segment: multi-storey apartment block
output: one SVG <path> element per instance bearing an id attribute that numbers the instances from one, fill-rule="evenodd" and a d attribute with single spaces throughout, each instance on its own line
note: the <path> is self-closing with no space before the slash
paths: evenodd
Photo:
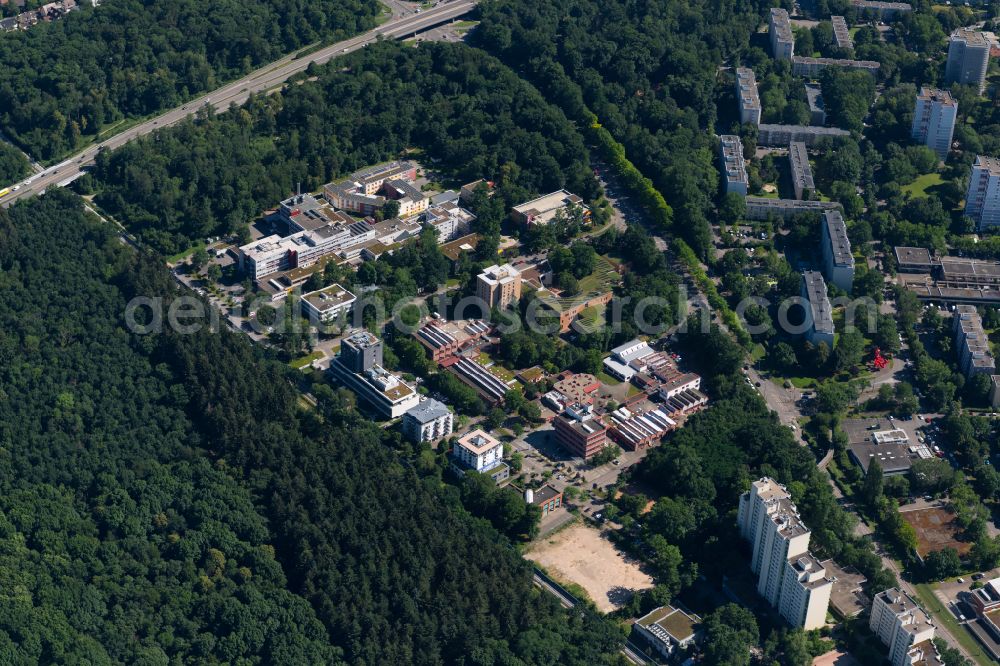
<path id="1" fill-rule="evenodd" d="M 759 125 L 761 117 L 761 106 L 756 79 L 753 70 L 749 68 L 741 67 L 736 69 L 736 84 L 735 93 L 740 111 L 740 122 Z"/>
<path id="2" fill-rule="evenodd" d="M 881 19 L 896 19 L 900 14 L 908 13 L 913 11 L 912 5 L 908 3 L 898 2 L 887 2 L 879 0 L 852 0 L 851 5 L 861 12 L 874 12 Z"/>
<path id="3" fill-rule="evenodd" d="M 979 155 L 974 162 L 966 196 L 966 202 L 965 215 L 975 221 L 980 232 L 992 227 L 1000 225 L 1000 159 Z"/>
<path id="4" fill-rule="evenodd" d="M 403 433 L 410 440 L 417 443 L 434 441 L 452 433 L 454 426 L 454 415 L 445 404 L 431 398 L 423 400 L 403 415 L 402 424 Z"/>
<path id="5" fill-rule="evenodd" d="M 789 144 L 789 161 L 792 181 L 796 199 L 809 199 L 815 190 L 815 185 L 807 150 L 805 143 L 794 141 Z"/>
<path id="6" fill-rule="evenodd" d="M 490 266 L 477 276 L 477 296 L 490 308 L 506 309 L 513 301 L 520 299 L 522 280 L 519 270 L 508 264 Z"/>
<path id="7" fill-rule="evenodd" d="M 959 362 L 959 367 L 968 378 L 978 374 L 985 374 L 992 375 L 996 373 L 995 361 L 990 348 L 989 339 L 983 327 L 981 318 L 974 306 L 970 305 L 957 305 L 953 316 L 954 344 Z"/>
<path id="8" fill-rule="evenodd" d="M 849 28 L 843 16 L 831 16 L 831 20 L 836 46 L 840 48 L 849 50 L 853 49 L 853 42 Z"/>
<path id="9" fill-rule="evenodd" d="M 823 58 L 794 56 L 792 59 L 793 63 L 793 75 L 816 79 L 826 67 L 835 67 L 865 71 L 875 76 L 880 68 L 880 63 L 871 61 L 831 58 Z"/>
<path id="10" fill-rule="evenodd" d="M 950 36 L 948 54 L 945 72 L 945 81 L 976 86 L 981 92 L 984 88 L 985 78 L 989 63 L 991 43 L 982 32 L 962 28 L 956 31 Z"/>
<path id="11" fill-rule="evenodd" d="M 825 105 L 822 94 L 821 89 L 818 85 L 808 83 L 804 85 L 810 113 L 810 125 L 821 126 L 825 125 L 826 119 Z"/>
<path id="12" fill-rule="evenodd" d="M 845 222 L 840 211 L 826 211 L 821 228 L 821 238 L 824 274 L 827 280 L 848 294 L 852 292 L 855 264 Z"/>
<path id="13" fill-rule="evenodd" d="M 792 142 L 803 142 L 809 147 L 816 145 L 824 137 L 836 138 L 849 136 L 850 132 L 842 129 L 829 127 L 773 124 L 760 124 L 758 138 L 758 145 L 763 146 L 786 147 Z"/>
<path id="14" fill-rule="evenodd" d="M 916 97 L 914 115 L 911 130 L 911 135 L 913 139 L 929 147 L 937 153 L 940 159 L 945 159 L 950 151 L 957 114 L 957 103 L 947 91 L 925 87 L 922 87 Z"/>
<path id="15" fill-rule="evenodd" d="M 719 155 L 725 193 L 734 193 L 746 196 L 748 189 L 748 176 L 742 151 L 742 143 L 740 137 L 735 135 L 722 135 L 720 139 L 720 150 Z"/>
<path id="16" fill-rule="evenodd" d="M 780 8 L 772 8 L 769 17 L 769 29 L 772 54 L 776 59 L 791 59 L 794 54 L 794 37 L 788 12 Z"/>
<path id="17" fill-rule="evenodd" d="M 889 660 L 892 666 L 910 666 L 916 664 L 923 666 L 941 666 L 943 663 L 933 643 L 935 628 L 929 615 L 908 595 L 895 588 L 891 588 L 878 593 L 873 600 L 870 618 L 870 628 L 889 649 Z"/>
<path id="18" fill-rule="evenodd" d="M 802 275 L 802 287 L 801 296 L 808 301 L 808 305 L 805 309 L 806 313 L 803 325 L 808 327 L 805 333 L 807 340 L 816 346 L 824 342 L 832 351 L 834 344 L 834 324 L 832 316 L 832 307 L 828 296 L 826 284 L 822 274 L 815 271 L 804 271 Z"/>
<path id="19" fill-rule="evenodd" d="M 839 203 L 811 200 L 785 199 L 775 199 L 767 197 L 746 196 L 747 219 L 756 220 L 765 220 L 773 217 L 781 219 L 787 219 L 795 215 L 805 213 L 822 213 L 829 210 L 840 210 Z"/>
<path id="20" fill-rule="evenodd" d="M 825 567 L 808 552 L 810 532 L 804 524 L 786 489 L 771 479 L 765 477 L 753 483 L 750 490 L 740 497 L 737 522 L 742 537 L 752 544 L 751 569 L 758 577 L 757 591 L 793 626 L 808 630 L 819 628 L 825 624 L 833 583 L 826 575 Z"/>
<path id="21" fill-rule="evenodd" d="M 476 429 L 459 438 L 451 454 L 451 462 L 452 468 L 457 474 L 461 475 L 470 470 L 491 476 L 497 484 L 506 483 L 509 477 L 509 468 L 503 460 L 503 445 L 499 440 L 480 429 Z"/>

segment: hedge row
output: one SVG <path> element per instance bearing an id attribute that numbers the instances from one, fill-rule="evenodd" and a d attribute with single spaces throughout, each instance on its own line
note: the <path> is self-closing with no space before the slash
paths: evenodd
<path id="1" fill-rule="evenodd" d="M 627 157 L 624 148 L 598 121 L 597 117 L 591 114 L 589 138 L 599 146 L 605 158 L 614 169 L 625 186 L 635 193 L 652 216 L 655 222 L 667 232 L 671 230 L 673 223 L 673 211 L 662 195 L 653 185 L 652 181 L 641 173 Z"/>
<path id="2" fill-rule="evenodd" d="M 599 122 L 596 116 L 591 114 L 589 137 L 600 149 L 606 159 L 627 187 L 637 195 L 657 224 L 665 231 L 671 231 L 673 223 L 673 211 L 662 195 L 653 185 L 652 181 L 641 173 L 627 157 L 624 148 Z M 706 296 L 711 307 L 720 313 L 722 320 L 743 347 L 747 347 L 753 342 L 736 314 L 718 292 L 715 283 L 709 278 L 693 250 L 686 242 L 678 238 L 673 238 L 673 243 L 678 255 L 701 290 Z"/>

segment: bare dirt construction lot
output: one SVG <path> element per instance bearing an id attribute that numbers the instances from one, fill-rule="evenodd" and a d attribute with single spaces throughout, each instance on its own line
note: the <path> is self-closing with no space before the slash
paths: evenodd
<path id="1" fill-rule="evenodd" d="M 532 546 L 525 556 L 543 567 L 557 580 L 574 583 L 583 588 L 602 612 L 608 612 L 618 609 L 628 601 L 635 592 L 653 587 L 653 579 L 640 569 L 638 563 L 626 558 L 598 529 L 582 524 L 576 524 Z"/>
<path id="2" fill-rule="evenodd" d="M 960 531 L 960 527 L 955 524 L 955 514 L 945 508 L 927 508 L 918 510 L 906 511 L 901 514 L 904 520 L 915 528 L 918 540 L 917 551 L 921 558 L 932 552 L 939 551 L 949 547 L 955 549 L 959 554 L 964 556 L 971 548 L 972 544 L 968 542 L 957 541 L 956 534 Z"/>

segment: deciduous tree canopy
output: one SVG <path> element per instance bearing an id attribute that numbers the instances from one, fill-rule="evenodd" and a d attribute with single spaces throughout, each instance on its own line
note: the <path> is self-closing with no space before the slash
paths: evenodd
<path id="1" fill-rule="evenodd" d="M 59 21 L 38 24 L 29 30 L 4 35 L 0 43 L 0 62 L 4 62 L 4 75 L 0 81 L 0 129 L 37 159 L 54 159 L 66 154 L 122 120 L 145 116 L 179 105 L 184 100 L 214 88 L 299 47 L 324 39 L 342 37 L 372 27 L 380 5 L 369 0 L 208 0 L 114 0 L 92 10 L 75 11 Z"/>

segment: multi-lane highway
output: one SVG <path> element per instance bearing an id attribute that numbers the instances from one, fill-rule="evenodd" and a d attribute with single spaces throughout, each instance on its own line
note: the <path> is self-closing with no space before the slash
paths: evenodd
<path id="1" fill-rule="evenodd" d="M 424 11 L 419 10 L 392 19 L 372 30 L 296 59 L 294 54 L 269 64 L 242 78 L 148 121 L 128 129 L 86 149 L 61 163 L 48 168 L 17 184 L 11 193 L 0 199 L 0 205 L 7 206 L 21 197 L 42 193 L 48 187 L 67 183 L 79 175 L 84 167 L 91 163 L 101 149 L 113 149 L 162 127 L 173 125 L 208 103 L 218 110 L 225 110 L 232 104 L 243 104 L 251 94 L 277 89 L 290 77 L 305 70 L 312 63 L 322 64 L 339 55 L 352 52 L 380 39 L 398 39 L 405 38 L 455 19 L 471 11 L 476 6 L 476 0 L 451 0 Z"/>

